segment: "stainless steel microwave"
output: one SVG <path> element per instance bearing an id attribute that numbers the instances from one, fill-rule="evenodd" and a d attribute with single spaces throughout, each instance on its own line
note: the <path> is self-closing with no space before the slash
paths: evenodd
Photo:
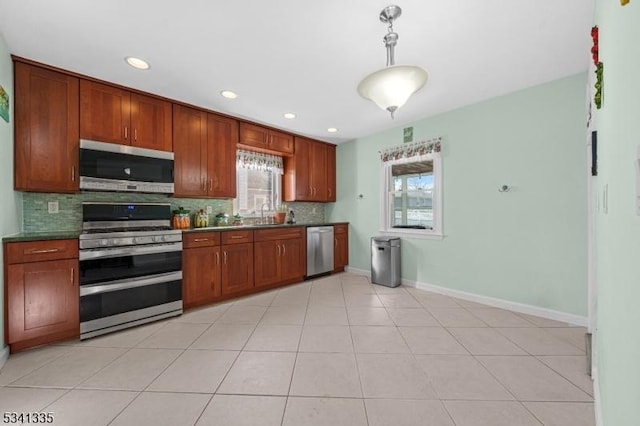
<path id="1" fill-rule="evenodd" d="M 81 139 L 79 160 L 80 172 L 80 189 L 107 191 L 118 191 L 156 193 L 174 193 L 174 154 L 169 152 L 94 141 Z"/>

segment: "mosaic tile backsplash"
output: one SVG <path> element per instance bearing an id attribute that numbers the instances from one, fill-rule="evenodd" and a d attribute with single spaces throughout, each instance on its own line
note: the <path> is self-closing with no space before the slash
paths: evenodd
<path id="1" fill-rule="evenodd" d="M 193 211 L 212 206 L 213 216 L 220 212 L 233 214 L 233 203 L 231 199 L 201 199 L 173 198 L 165 195 L 155 194 L 92 192 L 87 191 L 76 194 L 42 193 L 23 193 L 23 232 L 38 232 L 71 231 L 80 230 L 82 226 L 82 202 L 141 202 L 170 203 L 173 209 L 180 207 Z M 324 222 L 324 203 L 304 203 L 296 202 L 287 204 L 294 212 L 298 223 L 319 223 Z M 59 212 L 54 214 L 48 213 L 48 204 L 52 201 L 59 201 Z M 212 217 L 209 223 L 213 223 Z"/>

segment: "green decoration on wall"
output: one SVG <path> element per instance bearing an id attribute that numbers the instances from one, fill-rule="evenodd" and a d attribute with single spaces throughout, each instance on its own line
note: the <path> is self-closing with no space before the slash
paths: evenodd
<path id="1" fill-rule="evenodd" d="M 413 141 L 413 127 L 408 127 L 403 129 L 403 141 L 404 143 L 408 143 Z"/>
<path id="2" fill-rule="evenodd" d="M 9 96 L 8 94 L 0 84 L 0 117 L 2 117 L 8 124 L 10 120 L 9 117 Z"/>

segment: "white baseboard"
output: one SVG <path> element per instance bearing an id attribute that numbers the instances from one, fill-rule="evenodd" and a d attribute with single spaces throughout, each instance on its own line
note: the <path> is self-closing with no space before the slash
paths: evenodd
<path id="1" fill-rule="evenodd" d="M 490 306 L 536 316 L 585 327 L 588 325 L 588 317 L 577 315 L 535 306 L 476 294 L 434 285 L 405 279 L 401 280 L 402 285 L 421 289 L 465 300 Z M 347 267 L 347 271 L 359 275 L 364 275 L 370 278 L 370 271 L 355 268 L 351 267 Z"/>
<path id="2" fill-rule="evenodd" d="M 5 364 L 9 357 L 9 346 L 7 345 L 1 350 L 0 351 L 0 368 L 2 368 L 4 364 Z"/>

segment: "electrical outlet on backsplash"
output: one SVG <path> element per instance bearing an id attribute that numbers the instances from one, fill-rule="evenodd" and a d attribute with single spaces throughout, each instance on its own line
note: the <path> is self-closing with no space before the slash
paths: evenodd
<path id="1" fill-rule="evenodd" d="M 212 216 L 221 212 L 233 214 L 233 199 L 202 199 L 174 198 L 160 194 L 150 194 L 103 192 L 94 192 L 87 191 L 77 194 L 39 193 L 23 192 L 23 232 L 44 232 L 80 230 L 82 225 L 82 203 L 94 201 L 99 202 L 137 202 L 170 203 L 173 210 L 181 206 L 192 212 L 211 206 Z M 293 209 L 298 223 L 324 223 L 324 203 L 309 203 L 295 202 L 286 204 Z M 48 202 L 58 201 L 58 214 L 48 214 Z"/>

